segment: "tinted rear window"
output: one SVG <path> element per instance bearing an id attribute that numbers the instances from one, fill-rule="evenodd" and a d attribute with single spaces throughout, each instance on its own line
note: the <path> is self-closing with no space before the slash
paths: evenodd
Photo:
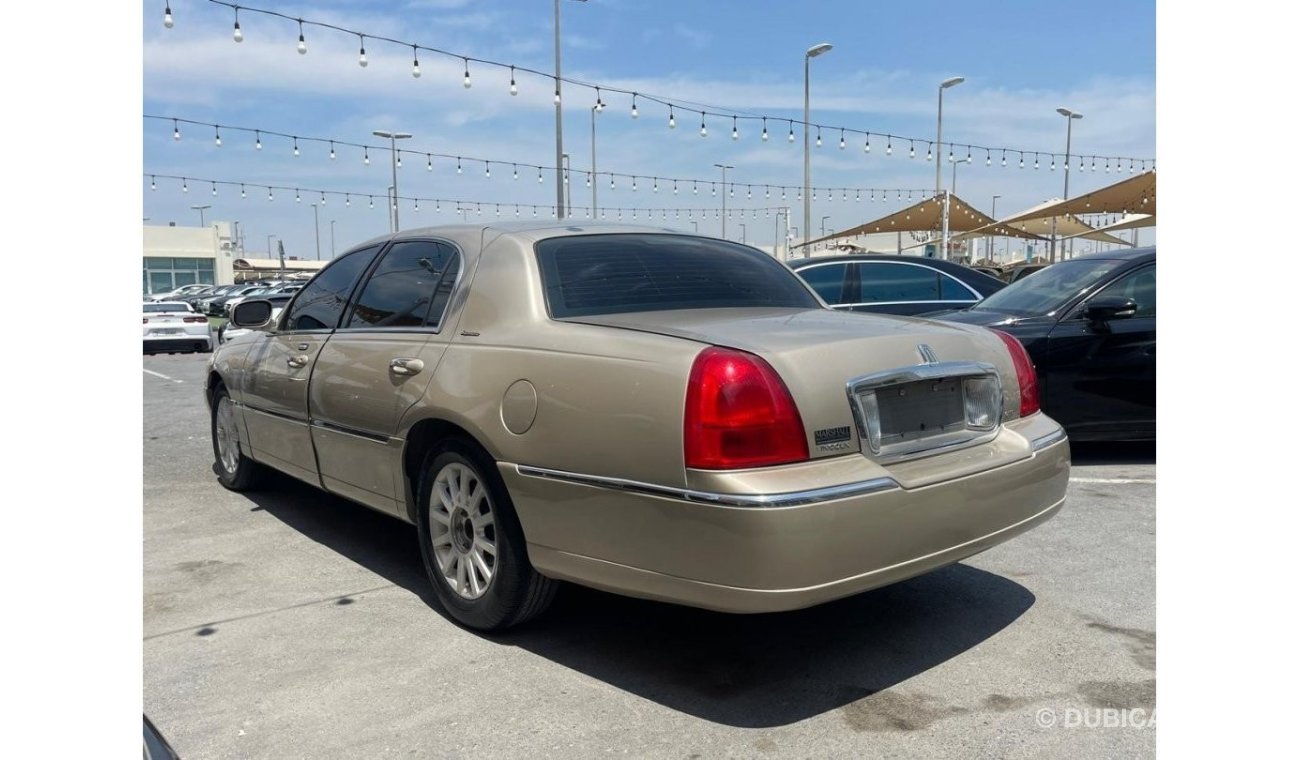
<path id="1" fill-rule="evenodd" d="M 794 273 L 760 251 L 724 241 L 676 235 L 631 233 L 550 238 L 535 245 L 550 314 L 555 318 L 676 309 L 740 307 L 822 308 Z"/>

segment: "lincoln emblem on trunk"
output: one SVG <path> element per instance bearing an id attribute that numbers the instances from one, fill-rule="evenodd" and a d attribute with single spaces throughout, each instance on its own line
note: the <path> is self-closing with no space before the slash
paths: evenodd
<path id="1" fill-rule="evenodd" d="M 933 350 L 928 344 L 918 344 L 917 349 L 922 361 L 926 364 L 935 364 L 939 362 Z"/>

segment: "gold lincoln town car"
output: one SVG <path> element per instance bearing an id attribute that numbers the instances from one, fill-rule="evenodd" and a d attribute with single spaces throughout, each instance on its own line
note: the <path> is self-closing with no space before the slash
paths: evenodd
<path id="1" fill-rule="evenodd" d="M 252 299 L 236 306 L 231 323 L 251 330 L 217 349 L 205 380 L 218 480 L 233 491 L 255 488 L 268 467 L 415 525 L 429 579 L 444 610 L 466 626 L 491 631 L 520 623 L 545 610 L 561 580 L 637 597 L 741 614 L 807 607 L 915 576 L 981 552 L 1051 518 L 1063 505 L 1071 459 L 1063 428 L 1040 411 L 1034 366 L 1015 337 L 980 327 L 832 310 L 787 266 L 746 245 L 656 227 L 551 223 L 449 226 L 407 230 L 368 241 L 335 258 L 272 320 L 270 302 Z"/>

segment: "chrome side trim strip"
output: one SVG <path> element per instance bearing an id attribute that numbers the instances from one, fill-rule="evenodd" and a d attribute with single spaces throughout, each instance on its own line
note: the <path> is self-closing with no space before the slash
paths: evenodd
<path id="1" fill-rule="evenodd" d="M 313 427 L 340 433 L 363 439 L 386 444 L 392 439 L 388 436 L 369 432 L 324 421 L 317 419 L 313 419 L 310 424 Z"/>
<path id="2" fill-rule="evenodd" d="M 1054 444 L 1067 438 L 1067 434 L 1062 427 L 1053 432 L 1035 439 L 1031 443 L 1031 450 L 1037 451 Z"/>
<path id="3" fill-rule="evenodd" d="M 561 471 L 516 464 L 516 471 L 523 476 L 566 481 L 590 486 L 670 498 L 696 503 L 735 507 L 786 507 L 812 504 L 900 488 L 899 484 L 891 478 L 884 477 L 824 488 L 773 494 L 739 494 L 708 492 L 652 484 L 629 480 Z"/>

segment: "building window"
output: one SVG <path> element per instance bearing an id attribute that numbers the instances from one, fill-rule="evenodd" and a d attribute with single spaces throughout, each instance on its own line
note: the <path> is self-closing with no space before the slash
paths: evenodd
<path id="1" fill-rule="evenodd" d="M 198 258 L 144 257 L 144 286 L 146 294 L 165 293 L 187 284 L 215 284 L 214 259 Z"/>

